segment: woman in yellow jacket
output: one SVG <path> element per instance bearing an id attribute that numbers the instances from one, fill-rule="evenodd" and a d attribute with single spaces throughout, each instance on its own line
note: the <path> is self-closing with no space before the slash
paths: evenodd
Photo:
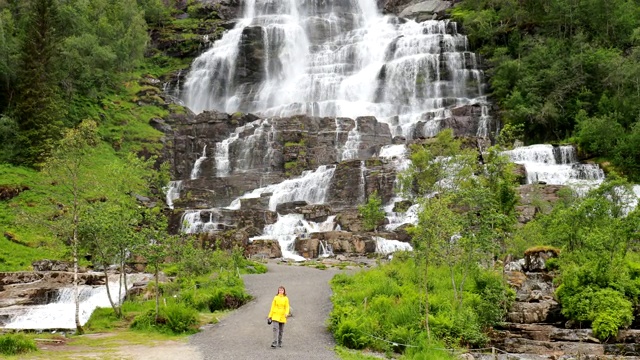
<path id="1" fill-rule="evenodd" d="M 268 317 L 269 323 L 272 323 L 273 327 L 273 333 L 274 339 L 271 346 L 273 348 L 282 346 L 282 339 L 284 330 L 284 326 L 290 314 L 290 310 L 289 301 L 286 295 L 285 287 L 279 286 L 277 295 L 274 297 Z"/>

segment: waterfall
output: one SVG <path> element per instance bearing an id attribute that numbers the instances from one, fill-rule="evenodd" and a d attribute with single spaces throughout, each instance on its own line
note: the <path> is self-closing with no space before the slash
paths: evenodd
<path id="1" fill-rule="evenodd" d="M 260 197 L 264 194 L 270 194 L 269 209 L 275 211 L 278 205 L 283 203 L 295 201 L 305 201 L 311 204 L 317 204 L 324 203 L 335 169 L 333 166 L 321 166 L 314 171 L 305 171 L 300 177 L 286 180 L 280 183 L 274 184 L 256 189 L 241 196 L 233 200 L 225 210 L 240 210 L 242 199 L 256 198 Z M 224 229 L 232 224 L 232 220 L 228 219 L 224 215 L 221 209 L 212 208 L 207 210 L 186 210 L 181 219 L 181 232 L 186 233 L 197 233 L 218 231 Z"/>
<path id="2" fill-rule="evenodd" d="M 182 179 L 177 181 L 170 181 L 167 186 L 163 189 L 166 194 L 166 201 L 167 205 L 170 209 L 174 209 L 173 202 L 174 201 L 180 198 L 180 192 L 183 188 L 183 183 Z"/>
<path id="3" fill-rule="evenodd" d="M 407 158 L 408 152 L 406 145 L 402 144 L 396 145 L 386 145 L 381 148 L 377 156 L 391 162 L 397 173 L 408 169 L 411 161 Z"/>
<path id="4" fill-rule="evenodd" d="M 245 2 L 243 18 L 207 51 L 194 61 L 184 83 L 183 102 L 196 113 L 213 109 L 227 113 L 250 112 L 265 116 L 287 116 L 301 114 L 320 116 L 355 118 L 370 114 L 389 124 L 393 134 L 411 138 L 418 125 L 423 127 L 418 131 L 431 136 L 440 129 L 440 121 L 451 114 L 445 109 L 470 104 L 486 105 L 484 73 L 479 69 L 476 55 L 469 51 L 467 38 L 459 33 L 455 23 L 448 20 L 417 22 L 382 15 L 375 0 L 347 0 L 338 2 L 279 0 L 253 0 Z M 484 122 L 478 129 L 478 135 L 487 136 L 487 126 Z M 491 120 L 484 106 L 482 120 Z"/>
<path id="5" fill-rule="evenodd" d="M 275 211 L 278 204 L 295 201 L 302 200 L 306 201 L 311 204 L 319 204 L 325 201 L 329 186 L 336 167 L 320 166 L 316 171 L 305 171 L 300 177 L 293 179 L 289 179 L 279 183 L 256 189 L 236 199 L 229 205 L 228 209 L 235 210 L 240 209 L 241 203 L 241 199 L 259 197 L 263 194 L 271 193 L 269 205 L 270 210 Z"/>
<path id="6" fill-rule="evenodd" d="M 303 214 L 289 214 L 287 215 L 278 215 L 278 219 L 276 223 L 264 226 L 263 235 L 250 238 L 251 241 L 262 240 L 271 240 L 273 239 L 278 241 L 282 252 L 282 257 L 296 261 L 303 261 L 307 259 L 295 253 L 295 240 L 298 238 L 308 238 L 310 233 L 326 231 L 332 231 L 334 224 L 334 220 L 335 216 L 328 217 L 326 221 L 322 223 L 317 223 L 304 220 Z"/>
<path id="7" fill-rule="evenodd" d="M 42 305 L 34 305 L 26 307 L 16 307 L 5 326 L 6 329 L 26 329 L 35 330 L 58 329 L 75 329 L 75 311 L 74 288 L 70 286 L 59 290 L 54 300 L 50 303 Z M 80 313 L 79 311 L 81 325 L 86 324 L 94 310 L 98 307 L 111 307 L 105 285 L 95 286 L 83 285 L 79 287 Z M 109 280 L 109 286 L 112 298 L 116 304 L 120 303 L 125 294 L 125 289 L 118 297 L 118 292 L 120 288 L 118 280 Z M 127 283 L 129 287 L 133 286 L 135 280 L 129 279 Z"/>
<path id="8" fill-rule="evenodd" d="M 363 204 L 366 203 L 367 199 L 366 192 L 366 180 L 365 176 L 366 168 L 365 161 L 361 161 L 360 171 L 360 175 L 359 190 L 360 191 L 359 198 L 359 204 Z"/>
<path id="9" fill-rule="evenodd" d="M 269 171 L 273 154 L 273 150 L 270 145 L 274 140 L 275 130 L 271 121 L 267 120 L 258 120 L 237 128 L 229 137 L 220 142 L 216 143 L 215 159 L 216 165 L 216 174 L 219 178 L 228 176 L 233 172 L 240 172 L 254 170 Z M 234 153 L 233 160 L 230 156 L 230 152 L 233 145 Z"/>
<path id="10" fill-rule="evenodd" d="M 385 238 L 381 237 L 372 237 L 376 242 L 376 252 L 382 254 L 387 255 L 392 253 L 396 251 L 411 251 L 413 250 L 412 246 L 408 243 L 395 240 L 389 240 Z"/>
<path id="11" fill-rule="evenodd" d="M 333 252 L 331 244 L 329 244 L 326 240 L 323 240 L 319 241 L 319 249 L 318 253 L 320 258 L 324 258 L 329 257 L 334 255 Z"/>
<path id="12" fill-rule="evenodd" d="M 361 141 L 361 135 L 358 129 L 358 124 L 356 120 L 354 128 L 349 131 L 347 140 L 344 146 L 342 154 L 342 160 L 347 160 L 354 159 L 358 158 L 359 148 Z"/>
<path id="13" fill-rule="evenodd" d="M 556 147 L 548 144 L 539 144 L 514 149 L 504 152 L 512 161 L 525 166 L 528 184 L 542 182 L 551 185 L 571 185 L 580 191 L 584 191 L 600 184 L 605 178 L 603 170 L 596 164 L 585 164 L 577 162 L 577 156 L 574 146 L 560 146 Z"/>
<path id="14" fill-rule="evenodd" d="M 205 210 L 207 211 L 193 210 L 185 211 L 181 219 L 181 232 L 189 234 L 212 232 L 223 230 L 232 224 L 231 220 L 226 219 L 219 209 L 215 209 Z"/>
<path id="15" fill-rule="evenodd" d="M 239 132 L 238 128 L 230 137 L 216 144 L 215 158 L 216 170 L 216 175 L 219 177 L 224 177 L 228 176 L 231 170 L 230 168 L 229 149 L 231 143 L 237 140 Z"/>
<path id="16" fill-rule="evenodd" d="M 200 173 L 200 167 L 203 161 L 207 158 L 206 155 L 206 144 L 203 149 L 203 153 L 202 153 L 201 157 L 198 158 L 194 164 L 193 168 L 190 175 L 190 179 L 193 180 L 197 179 Z"/>

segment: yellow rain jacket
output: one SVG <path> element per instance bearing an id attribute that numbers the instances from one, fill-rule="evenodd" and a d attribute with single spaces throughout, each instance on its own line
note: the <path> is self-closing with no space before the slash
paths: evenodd
<path id="1" fill-rule="evenodd" d="M 289 315 L 290 308 L 289 307 L 289 301 L 286 295 L 279 294 L 274 297 L 268 317 L 275 321 L 282 323 L 286 323 L 287 315 Z"/>

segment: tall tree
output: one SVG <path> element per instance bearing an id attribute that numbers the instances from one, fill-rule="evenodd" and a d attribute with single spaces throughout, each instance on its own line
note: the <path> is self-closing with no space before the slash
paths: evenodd
<path id="1" fill-rule="evenodd" d="M 453 307 L 462 311 L 465 281 L 479 263 L 486 262 L 495 255 L 500 242 L 510 230 L 515 219 L 514 210 L 516 202 L 514 177 L 508 162 L 504 157 L 499 156 L 496 149 L 490 149 L 484 156 L 486 164 L 479 164 L 478 155 L 474 150 L 463 149 L 461 142 L 453 138 L 452 130 L 445 130 L 426 145 L 414 147 L 411 158 L 412 163 L 407 171 L 400 175 L 401 185 L 405 194 L 414 198 L 420 205 L 418 224 L 411 229 L 412 241 L 418 255 L 423 259 L 425 266 L 425 277 L 428 282 L 429 267 L 433 265 L 441 265 L 449 268 L 453 297 Z M 428 333 L 428 286 L 425 284 L 426 292 L 427 310 L 426 323 Z"/>
<path id="2" fill-rule="evenodd" d="M 14 18 L 9 9 L 4 9 L 0 8 L 0 113 L 4 112 L 11 102 L 13 96 L 16 78 L 16 68 L 18 49 L 18 43 L 15 34 L 17 30 Z"/>
<path id="3" fill-rule="evenodd" d="M 147 262 L 153 269 L 155 281 L 155 321 L 159 321 L 159 300 L 160 296 L 159 285 L 159 280 L 160 268 L 167 258 L 169 254 L 179 246 L 177 242 L 178 238 L 168 234 L 167 229 L 166 219 L 158 214 L 150 211 L 147 214 L 145 223 L 142 229 L 143 237 L 143 242 L 140 249 Z"/>
<path id="4" fill-rule="evenodd" d="M 79 317 L 78 255 L 79 245 L 79 230 L 84 220 L 84 216 L 93 201 L 100 198 L 98 190 L 99 182 L 88 169 L 89 162 L 98 142 L 97 129 L 95 122 L 91 121 L 84 121 L 79 127 L 68 130 L 64 137 L 57 145 L 52 155 L 45 164 L 45 170 L 53 185 L 53 199 L 58 209 L 56 216 L 57 228 L 57 235 L 63 238 L 67 244 L 71 247 L 74 271 L 75 317 L 76 329 L 79 334 L 83 332 Z"/>
<path id="5" fill-rule="evenodd" d="M 19 127 L 19 140 L 21 152 L 17 161 L 32 165 L 37 165 L 42 162 L 43 158 L 50 154 L 55 141 L 60 138 L 64 119 L 66 112 L 63 107 L 57 82 L 58 66 L 56 59 L 60 51 L 59 46 L 60 41 L 57 32 L 58 9 L 56 0 L 32 0 L 28 14 L 27 31 L 22 41 L 20 65 L 18 76 L 17 97 L 14 115 Z"/>

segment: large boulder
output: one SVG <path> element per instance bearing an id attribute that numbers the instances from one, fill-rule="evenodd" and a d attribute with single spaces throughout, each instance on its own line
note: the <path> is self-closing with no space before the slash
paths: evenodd
<path id="1" fill-rule="evenodd" d="M 433 20 L 445 18 L 445 11 L 453 5 L 453 1 L 430 0 L 424 1 L 417 1 L 413 0 L 410 5 L 405 7 L 399 14 L 400 17 L 413 19 L 419 22 L 427 20 Z"/>
<path id="2" fill-rule="evenodd" d="M 559 192 L 566 186 L 560 185 L 527 184 L 528 185 L 521 185 L 517 190 L 519 197 L 519 205 L 516 206 L 516 211 L 519 225 L 521 226 L 533 220 L 538 213 L 545 210 L 560 199 Z"/>
<path id="3" fill-rule="evenodd" d="M 277 258 L 282 257 L 282 253 L 278 241 L 274 239 L 275 240 L 256 240 L 251 242 L 245 249 L 245 256 L 255 259 L 260 259 Z"/>
<path id="4" fill-rule="evenodd" d="M 211 14 L 217 18 L 226 20 L 238 18 L 242 15 L 242 0 L 195 0 L 195 2 L 200 3 L 201 7 L 199 11 L 204 15 Z M 179 0 L 179 2 L 185 2 L 185 0 Z"/>
<path id="5" fill-rule="evenodd" d="M 317 258 L 322 254 L 323 250 L 330 250 L 334 255 L 345 254 L 353 255 L 354 254 L 362 255 L 375 252 L 376 244 L 369 236 L 363 236 L 341 231 L 330 231 L 326 232 L 311 233 L 309 238 L 299 239 L 295 240 L 295 251 L 307 258 Z"/>

